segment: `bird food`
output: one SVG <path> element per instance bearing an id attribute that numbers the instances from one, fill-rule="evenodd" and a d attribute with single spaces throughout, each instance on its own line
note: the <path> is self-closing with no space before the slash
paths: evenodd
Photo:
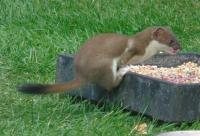
<path id="1" fill-rule="evenodd" d="M 159 79 L 164 80 L 178 84 L 187 84 L 196 83 L 200 83 L 200 67 L 198 64 L 191 62 L 185 62 L 187 63 L 183 63 L 183 64 L 176 67 L 168 67 L 170 68 L 164 67 L 158 67 L 155 65 L 131 65 L 126 67 L 126 68 L 128 67 L 129 71 L 143 75 L 148 76 Z"/>

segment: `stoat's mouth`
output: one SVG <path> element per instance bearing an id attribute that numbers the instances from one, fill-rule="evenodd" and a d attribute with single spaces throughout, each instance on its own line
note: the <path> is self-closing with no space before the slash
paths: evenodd
<path id="1" fill-rule="evenodd" d="M 171 54 L 169 55 L 175 55 L 179 50 L 180 49 L 169 48 L 169 49 L 164 52 Z"/>

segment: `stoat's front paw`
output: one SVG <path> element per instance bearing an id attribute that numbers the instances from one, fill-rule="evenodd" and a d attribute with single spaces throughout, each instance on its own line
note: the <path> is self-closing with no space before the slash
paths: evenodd
<path id="1" fill-rule="evenodd" d="M 128 72 L 129 72 L 129 69 L 131 68 L 127 67 L 123 67 L 122 69 L 121 67 L 118 71 L 118 75 L 122 77 Z"/>

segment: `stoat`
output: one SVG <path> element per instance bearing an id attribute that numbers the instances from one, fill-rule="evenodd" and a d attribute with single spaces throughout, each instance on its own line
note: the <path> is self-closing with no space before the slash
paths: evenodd
<path id="1" fill-rule="evenodd" d="M 89 83 L 96 84 L 104 88 L 109 91 L 118 86 L 123 76 L 127 72 L 119 73 L 119 68 L 125 65 L 130 64 L 139 63 L 144 61 L 161 51 L 171 54 L 175 54 L 181 48 L 180 45 L 172 31 L 166 27 L 150 27 L 141 32 L 137 33 L 132 36 L 128 36 L 114 33 L 110 34 L 101 34 L 94 37 L 85 42 L 85 44 L 81 47 L 79 51 L 75 56 L 74 60 L 75 72 L 75 76 L 74 80 L 66 83 L 60 84 L 44 85 L 46 84 L 29 84 L 23 85 L 17 90 L 27 93 L 37 94 L 44 93 L 54 93 L 66 91 L 78 88 Z"/>

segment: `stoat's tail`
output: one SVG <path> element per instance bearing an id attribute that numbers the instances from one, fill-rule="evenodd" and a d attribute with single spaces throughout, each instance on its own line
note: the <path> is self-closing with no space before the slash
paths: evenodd
<path id="1" fill-rule="evenodd" d="M 24 93 L 34 94 L 38 94 L 53 93 L 57 93 L 70 90 L 73 89 L 75 89 L 80 87 L 85 83 L 81 80 L 76 79 L 74 80 L 66 83 L 60 84 L 47 85 L 39 84 L 28 84 L 22 85 L 22 86 L 18 88 L 18 90 Z"/>

